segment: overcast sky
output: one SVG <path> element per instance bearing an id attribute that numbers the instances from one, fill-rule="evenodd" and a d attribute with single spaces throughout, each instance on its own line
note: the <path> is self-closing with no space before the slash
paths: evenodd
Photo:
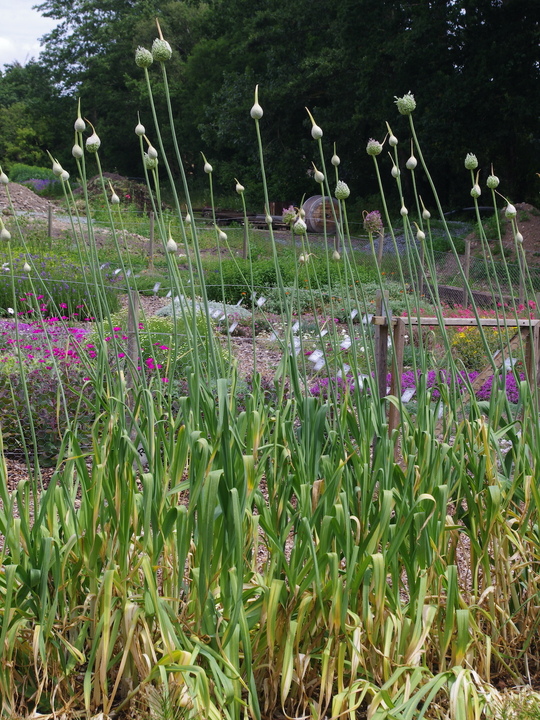
<path id="1" fill-rule="evenodd" d="M 37 58 L 40 51 L 39 38 L 54 28 L 57 22 L 48 18 L 42 17 L 38 11 L 32 9 L 33 5 L 37 4 L 40 0 L 0 0 L 0 70 L 7 63 L 11 63 L 16 60 L 23 65 L 33 57 Z"/>

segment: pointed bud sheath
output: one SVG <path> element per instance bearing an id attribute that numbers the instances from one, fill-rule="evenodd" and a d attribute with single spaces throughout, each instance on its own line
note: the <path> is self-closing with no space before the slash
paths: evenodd
<path id="1" fill-rule="evenodd" d="M 202 157 L 204 161 L 204 165 L 203 169 L 206 174 L 210 174 L 213 172 L 213 168 L 211 164 L 207 161 L 205 156 L 204 153 L 201 153 Z"/>
<path id="2" fill-rule="evenodd" d="M 304 219 L 306 215 L 304 208 L 303 207 L 299 209 L 298 214 L 301 219 Z"/>
<path id="3" fill-rule="evenodd" d="M 408 216 L 408 211 L 407 209 L 403 204 L 400 210 L 400 213 L 402 217 L 404 217 Z"/>
<path id="4" fill-rule="evenodd" d="M 136 135 L 141 137 L 145 135 L 145 127 L 140 122 L 136 125 L 135 129 L 135 133 Z"/>
<path id="5" fill-rule="evenodd" d="M 341 161 L 340 160 L 339 156 L 336 155 L 335 152 L 331 159 L 331 163 L 334 167 L 338 167 L 339 166 Z"/>
<path id="6" fill-rule="evenodd" d="M 25 262 L 22 269 L 23 269 L 23 271 L 27 273 L 31 271 L 31 266 L 27 263 L 29 262 Z"/>
<path id="7" fill-rule="evenodd" d="M 500 182 L 499 178 L 496 176 L 492 174 L 492 175 L 488 176 L 486 183 L 486 184 L 489 189 L 493 189 L 497 188 Z"/>
<path id="8" fill-rule="evenodd" d="M 416 102 L 413 94 L 410 92 L 400 98 L 395 97 L 395 103 L 397 107 L 400 114 L 405 115 L 409 115 L 413 112 L 416 107 Z"/>
<path id="9" fill-rule="evenodd" d="M 137 66 L 142 68 L 146 68 L 150 67 L 153 62 L 153 56 L 151 52 L 147 49 L 141 46 L 138 46 L 135 52 L 135 62 Z"/>
<path id="10" fill-rule="evenodd" d="M 218 229 L 218 238 L 220 242 L 226 242 L 228 238 L 227 234 L 223 231 L 220 229 Z"/>
<path id="11" fill-rule="evenodd" d="M 4 185 L 6 185 L 9 183 L 9 179 L 7 175 L 0 169 L 0 183 Z"/>
<path id="12" fill-rule="evenodd" d="M 523 235 L 518 231 L 515 236 L 516 243 L 517 242 L 521 244 L 523 243 Z"/>
<path id="13" fill-rule="evenodd" d="M 316 168 L 316 166 L 312 163 L 314 171 L 314 178 L 317 183 L 322 184 L 324 181 L 324 174 Z"/>
<path id="14" fill-rule="evenodd" d="M 258 101 L 258 85 L 256 85 L 254 99 L 254 103 L 250 111 L 250 115 L 252 119 L 259 120 L 263 117 L 263 110 Z"/>
<path id="15" fill-rule="evenodd" d="M 82 133 L 86 128 L 86 124 L 82 118 L 81 116 L 80 103 L 80 98 L 78 101 L 78 105 L 77 118 L 74 123 L 74 128 L 75 132 Z"/>
<path id="16" fill-rule="evenodd" d="M 334 194 L 337 200 L 344 200 L 348 198 L 350 194 L 350 190 L 347 184 L 343 181 L 339 180 L 336 185 Z"/>
<path id="17" fill-rule="evenodd" d="M 390 147 L 395 147 L 398 145 L 398 141 L 397 137 L 392 134 L 390 134 L 389 139 L 388 138 Z"/>
<path id="18" fill-rule="evenodd" d="M 411 155 L 407 161 L 406 164 L 407 169 L 412 170 L 410 171 L 414 170 L 417 166 L 417 161 L 413 154 Z"/>
<path id="19" fill-rule="evenodd" d="M 424 220 L 428 220 L 431 218 L 431 214 L 425 207 L 422 213 L 422 217 Z"/>
<path id="20" fill-rule="evenodd" d="M 169 236 L 166 247 L 168 253 L 173 253 L 177 252 L 177 244 L 169 234 Z"/>
<path id="21" fill-rule="evenodd" d="M 235 178 L 236 184 L 235 189 L 238 194 L 243 194 L 245 190 L 244 186 Z"/>
<path id="22" fill-rule="evenodd" d="M 118 195 L 114 192 L 113 192 L 111 196 L 111 204 L 116 205 L 117 205 L 120 203 L 120 199 Z"/>
<path id="23" fill-rule="evenodd" d="M 298 218 L 294 224 L 293 226 L 293 230 L 294 234 L 301 235 L 305 234 L 307 229 L 307 225 L 306 224 L 302 218 Z"/>
<path id="24" fill-rule="evenodd" d="M 59 164 L 57 160 L 53 160 L 52 166 L 52 170 L 53 174 L 57 177 L 59 177 L 62 175 L 63 169 L 61 165 Z"/>
<path id="25" fill-rule="evenodd" d="M 192 220 L 190 215 L 187 211 L 184 222 L 189 225 L 190 223 L 191 225 Z"/>
<path id="26" fill-rule="evenodd" d="M 473 170 L 477 168 L 478 166 L 478 162 L 477 158 L 474 154 L 470 153 L 468 153 L 465 158 L 464 165 L 466 169 Z"/>
<path id="27" fill-rule="evenodd" d="M 69 180 L 70 176 L 69 172 L 65 170 L 63 170 L 60 176 L 61 181 L 66 182 Z"/>
<path id="28" fill-rule="evenodd" d="M 169 43 L 165 40 L 161 38 L 156 38 L 153 42 L 152 46 L 152 50 L 151 54 L 154 60 L 158 62 L 166 62 L 171 58 L 172 54 L 172 49 Z"/>
<path id="29" fill-rule="evenodd" d="M 72 156 L 76 159 L 81 159 L 84 153 L 83 150 L 81 146 L 77 144 L 74 144 L 72 148 Z"/>
<path id="30" fill-rule="evenodd" d="M 510 203 L 508 203 L 506 208 L 505 209 L 505 216 L 508 218 L 515 218 L 517 215 L 517 211 L 515 207 L 515 206 Z"/>
<path id="31" fill-rule="evenodd" d="M 11 233 L 6 229 L 2 220 L 0 218 L 0 240 L 10 241 L 11 237 Z"/>
<path id="32" fill-rule="evenodd" d="M 317 140 L 323 137 L 323 130 L 316 123 L 311 113 L 307 107 L 306 110 L 312 123 L 311 134 L 313 139 Z"/>
<path id="33" fill-rule="evenodd" d="M 400 171 L 398 167 L 394 164 L 391 170 L 391 174 L 393 178 L 398 178 L 400 175 Z"/>
<path id="34" fill-rule="evenodd" d="M 339 251 L 335 250 L 334 250 L 332 255 L 332 259 L 335 261 L 339 261 L 341 258 Z"/>
<path id="35" fill-rule="evenodd" d="M 154 159 L 154 160 L 158 158 L 158 153 L 156 149 L 153 146 L 149 145 L 147 153 L 149 157 L 149 158 Z"/>
<path id="36" fill-rule="evenodd" d="M 95 131 L 96 130 L 92 127 L 93 131 L 92 135 L 86 139 L 86 148 L 88 152 L 92 153 L 96 153 L 99 149 L 101 143 L 100 139 Z"/>
<path id="37" fill-rule="evenodd" d="M 426 236 L 424 232 L 420 229 L 418 229 L 417 234 L 416 236 L 418 241 L 421 242 L 425 241 Z"/>

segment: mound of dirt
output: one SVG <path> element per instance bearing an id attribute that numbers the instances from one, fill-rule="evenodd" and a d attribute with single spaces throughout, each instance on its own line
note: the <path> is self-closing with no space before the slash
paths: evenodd
<path id="1" fill-rule="evenodd" d="M 46 215 L 48 211 L 49 206 L 56 207 L 46 199 L 35 194 L 32 190 L 25 186 L 12 182 L 7 185 L 0 184 L 0 214 L 7 215 L 11 215 L 11 204 L 8 197 L 8 193 L 14 208 L 15 212 L 26 212 Z"/>
<path id="2" fill-rule="evenodd" d="M 523 248 L 528 266 L 540 266 L 540 210 L 529 203 L 515 203 L 517 214 L 516 218 L 518 229 L 523 237 Z M 503 210 L 500 215 L 503 230 L 502 243 L 508 263 L 517 263 L 515 244 L 511 222 L 506 219 Z M 482 251 L 475 233 L 469 236 L 471 242 L 471 250 L 475 255 L 475 251 Z M 496 257 L 498 241 L 490 239 L 490 245 Z"/>

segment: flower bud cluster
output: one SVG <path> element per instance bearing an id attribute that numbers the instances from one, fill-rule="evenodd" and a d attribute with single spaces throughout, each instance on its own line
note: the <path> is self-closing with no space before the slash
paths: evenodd
<path id="1" fill-rule="evenodd" d="M 347 199 L 350 195 L 350 190 L 348 186 L 344 181 L 338 180 L 336 186 L 334 194 L 337 200 L 343 200 Z"/>
<path id="2" fill-rule="evenodd" d="M 396 97 L 395 100 L 399 113 L 403 115 L 409 115 L 415 110 L 416 106 L 416 102 L 413 94 L 410 92 L 400 98 Z"/>
<path id="3" fill-rule="evenodd" d="M 380 212 L 376 210 L 364 214 L 364 228 L 368 233 L 373 234 L 382 234 L 384 228 Z"/>

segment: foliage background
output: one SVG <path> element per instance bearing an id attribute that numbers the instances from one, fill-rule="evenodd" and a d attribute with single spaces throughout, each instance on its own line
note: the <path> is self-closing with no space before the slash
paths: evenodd
<path id="1" fill-rule="evenodd" d="M 78 96 L 86 115 L 97 127 L 107 168 L 135 178 L 141 175 L 134 127 L 137 110 L 148 107 L 146 86 L 133 58 L 136 45 L 150 46 L 156 34 L 154 20 L 157 16 L 175 54 L 168 68 L 177 127 L 188 172 L 204 187 L 200 150 L 213 162 L 218 192 L 232 195 L 233 179 L 240 169 L 250 205 L 259 210 L 260 184 L 253 145 L 243 140 L 253 132 L 246 109 L 251 106 L 254 84 L 260 84 L 269 161 L 270 198 L 299 202 L 313 158 L 305 106 L 310 108 L 328 139 L 343 138 L 337 152 L 342 158 L 341 174 L 356 198 L 370 195 L 371 171 L 364 149 L 369 136 L 383 140 L 386 119 L 393 117 L 392 98 L 411 89 L 422 109 L 419 127 L 428 161 L 437 166 L 435 181 L 446 205 L 470 206 L 467 188 L 461 183 L 462 159 L 469 150 L 477 154 L 485 177 L 494 158 L 514 201 L 534 201 L 539 192 L 540 144 L 538 125 L 540 98 L 533 90 L 540 75 L 540 4 L 534 0 L 444 0 L 417 2 L 410 0 L 316 0 L 260 0 L 255 7 L 247 0 L 176 1 L 156 0 L 46 0 L 38 6 L 42 13 L 61 22 L 47 37 L 41 56 L 25 66 L 7 64 L 0 76 L 0 157 L 7 170 L 12 163 L 47 164 L 45 149 L 53 147 L 63 165 L 71 169 L 72 127 L 59 119 L 71 115 Z M 398 137 L 406 132 L 405 119 L 399 118 L 392 129 Z M 146 109 L 142 119 L 152 137 L 152 118 Z M 405 162 L 409 148 L 399 147 Z M 150 69 L 158 79 L 159 68 Z"/>

